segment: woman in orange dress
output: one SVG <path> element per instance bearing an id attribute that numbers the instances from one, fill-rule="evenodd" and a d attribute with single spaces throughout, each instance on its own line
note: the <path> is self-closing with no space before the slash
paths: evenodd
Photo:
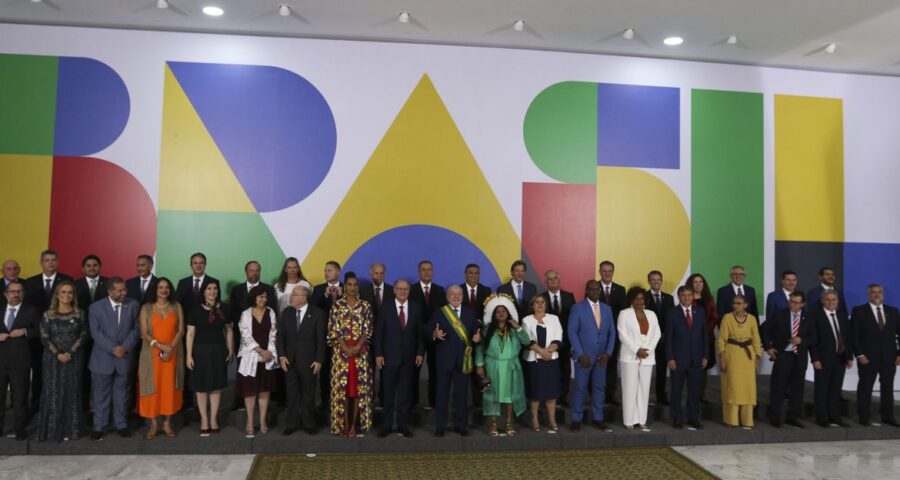
<path id="1" fill-rule="evenodd" d="M 171 425 L 171 416 L 181 410 L 183 398 L 184 370 L 184 354 L 181 340 L 185 331 L 184 315 L 181 305 L 174 300 L 173 295 L 175 290 L 170 280 L 164 277 L 159 279 L 155 289 L 148 292 L 147 299 L 140 312 L 140 327 L 143 344 L 140 354 L 138 373 L 139 398 L 138 411 L 142 417 L 150 419 L 150 428 L 146 435 L 147 440 L 153 439 L 158 431 L 157 416 L 164 415 L 163 430 L 168 438 L 177 435 Z"/>

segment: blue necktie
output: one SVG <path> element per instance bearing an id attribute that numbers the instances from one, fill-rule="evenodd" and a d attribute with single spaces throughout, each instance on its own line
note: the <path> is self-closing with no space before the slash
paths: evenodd
<path id="1" fill-rule="evenodd" d="M 15 318 L 16 309 L 14 308 L 10 308 L 8 316 L 6 320 L 6 324 L 8 332 L 11 332 Z"/>
<path id="2" fill-rule="evenodd" d="M 521 303 L 523 299 L 523 287 L 520 283 L 517 287 L 517 299 L 518 303 Z"/>

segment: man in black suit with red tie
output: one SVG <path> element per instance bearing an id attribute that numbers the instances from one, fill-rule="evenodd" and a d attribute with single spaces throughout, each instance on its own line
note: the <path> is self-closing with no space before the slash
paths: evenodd
<path id="1" fill-rule="evenodd" d="M 498 287 L 497 293 L 503 293 L 511 297 L 515 303 L 519 320 L 530 314 L 529 306 L 531 298 L 537 294 L 537 289 L 534 284 L 525 280 L 525 276 L 527 272 L 527 267 L 524 261 L 520 260 L 516 260 L 511 266 L 510 270 L 511 276 L 510 281 Z"/>
<path id="2" fill-rule="evenodd" d="M 56 287 L 63 281 L 73 281 L 72 277 L 58 271 L 59 262 L 57 252 L 51 249 L 47 249 L 41 253 L 40 258 L 42 273 L 38 274 L 27 279 L 24 286 L 25 290 L 24 302 L 32 306 L 36 309 L 39 319 L 48 308 Z M 42 386 L 42 354 L 43 348 L 39 338 L 30 339 L 31 371 L 31 400 L 29 404 L 29 412 L 34 413 L 40 409 L 40 398 Z"/>
<path id="3" fill-rule="evenodd" d="M 601 292 L 600 301 L 608 305 L 612 309 L 614 325 L 617 325 L 618 317 L 620 311 L 626 308 L 626 289 L 621 285 L 613 282 L 615 267 L 613 263 L 608 260 L 604 260 L 599 265 L 599 272 L 601 287 Z M 618 387 L 617 372 L 618 359 L 620 346 L 620 341 L 617 337 L 613 355 L 610 358 L 607 367 L 606 398 L 605 400 L 607 404 L 620 404 L 615 395 Z"/>
<path id="4" fill-rule="evenodd" d="M 480 283 L 480 266 L 474 263 L 471 263 L 465 266 L 465 282 L 460 285 L 463 292 L 463 304 L 474 311 L 476 314 L 476 319 L 483 327 L 484 300 L 492 293 L 490 288 Z M 478 388 L 479 380 L 476 374 L 472 372 L 471 379 L 471 388 L 474 407 L 481 407 L 482 403 L 482 397 L 480 389 Z"/>
<path id="5" fill-rule="evenodd" d="M 440 308 L 447 304 L 446 294 L 444 288 L 432 282 L 433 276 L 433 263 L 428 260 L 421 260 L 418 265 L 419 281 L 411 286 L 410 301 L 417 304 L 422 308 L 423 322 L 427 322 Z M 429 403 L 425 408 L 429 410 L 434 408 L 436 399 L 436 368 L 435 347 L 432 342 L 425 346 L 428 372 L 428 395 Z M 413 388 L 413 407 L 419 404 L 419 372 L 417 367 Z"/>
<path id="6" fill-rule="evenodd" d="M 767 318 L 762 327 L 763 346 L 774 363 L 771 374 L 769 416 L 770 423 L 779 429 L 782 424 L 783 403 L 785 398 L 790 402 L 784 423 L 800 428 L 805 427 L 801 422 L 805 376 L 809 347 L 816 344 L 816 331 L 812 322 L 805 312 L 805 293 L 798 291 L 790 293 L 790 308 L 777 310 L 773 318 Z"/>
<path id="7" fill-rule="evenodd" d="M 649 289 L 646 296 L 649 297 L 646 306 L 656 314 L 662 335 L 655 350 L 656 368 L 655 391 L 657 404 L 669 405 L 669 398 L 666 392 L 667 364 L 666 353 L 666 340 L 665 336 L 667 317 L 667 312 L 675 306 L 674 297 L 662 291 L 663 285 L 663 274 L 657 270 L 650 271 L 647 277 L 649 285 Z"/>
<path id="8" fill-rule="evenodd" d="M 15 416 L 14 432 L 16 440 L 26 440 L 25 428 L 28 420 L 27 407 L 27 400 L 29 389 L 29 380 L 31 339 L 39 337 L 39 320 L 36 309 L 32 306 L 23 303 L 24 285 L 19 279 L 14 279 L 4 285 L 4 293 L 5 305 L 0 310 L 0 368 L 0 436 L 2 436 L 5 423 L 6 401 L 7 386 L 12 396 L 12 404 Z"/>
<path id="9" fill-rule="evenodd" d="M 867 289 L 868 303 L 854 307 L 850 323 L 853 331 L 853 350 L 858 363 L 859 379 L 857 389 L 857 406 L 860 423 L 865 426 L 871 425 L 871 408 L 872 392 L 877 375 L 880 380 L 881 416 L 882 423 L 893 426 L 899 426 L 894 413 L 894 402 L 893 387 L 896 368 L 900 361 L 900 348 L 897 343 L 900 339 L 900 313 L 897 308 L 884 304 L 884 290 L 880 284 L 870 284 Z"/>
<path id="10" fill-rule="evenodd" d="M 810 346 L 810 353 L 814 368 L 816 424 L 826 429 L 832 424 L 844 427 L 849 426 L 840 417 L 840 399 L 845 370 L 851 368 L 854 360 L 850 343 L 850 331 L 848 317 L 839 311 L 839 295 L 833 291 L 826 291 L 822 296 L 820 308 L 808 311 L 816 331 L 816 344 Z"/>
<path id="11" fill-rule="evenodd" d="M 313 435 L 317 433 L 315 418 L 315 392 L 317 384 L 316 377 L 320 372 L 325 360 L 326 315 L 324 311 L 308 303 L 310 292 L 305 285 L 297 285 L 290 294 L 290 306 L 286 307 L 279 317 L 276 344 L 280 365 L 285 374 L 287 411 L 285 428 L 283 435 L 288 436 L 298 429 L 301 423 L 306 433 Z"/>
<path id="12" fill-rule="evenodd" d="M 379 319 L 375 327 L 375 365 L 381 372 L 382 383 L 384 387 L 384 407 L 381 427 L 378 433 L 379 439 L 387 436 L 391 431 L 395 418 L 398 430 L 403 436 L 408 438 L 413 436 L 408 426 L 408 419 L 412 403 L 411 388 L 414 382 L 417 369 L 422 363 L 424 358 L 424 339 L 422 334 L 423 322 L 421 315 L 421 308 L 418 304 L 409 302 L 410 284 L 405 280 L 398 280 L 394 286 L 394 296 L 389 303 L 383 303 L 380 309 Z"/>
<path id="13" fill-rule="evenodd" d="M 189 312 L 197 303 L 198 299 L 202 297 L 203 292 L 209 283 L 213 281 L 218 282 L 218 280 L 213 277 L 206 275 L 207 258 L 204 253 L 198 252 L 190 256 L 190 266 L 192 273 L 190 276 L 180 279 L 177 285 L 175 295 L 182 307 L 186 318 L 189 316 Z"/>
<path id="14" fill-rule="evenodd" d="M 558 348 L 560 371 L 560 397 L 557 401 L 564 405 L 569 405 L 566 399 L 569 392 L 572 374 L 571 369 L 571 348 L 568 336 L 568 320 L 570 309 L 576 303 L 574 293 L 560 289 L 560 278 L 558 272 L 554 270 L 547 270 L 544 275 L 544 284 L 547 290 L 542 293 L 548 307 L 548 312 L 558 317 L 563 330 L 563 345 Z"/>
<path id="15" fill-rule="evenodd" d="M 126 281 L 127 296 L 135 300 L 141 305 L 145 303 L 148 292 L 155 290 L 158 278 L 152 273 L 154 262 L 152 255 L 143 254 L 137 257 L 136 264 L 136 268 L 137 276 L 131 278 Z"/>
<path id="16" fill-rule="evenodd" d="M 324 282 L 315 286 L 311 295 L 310 303 L 326 313 L 326 330 L 332 305 L 343 295 L 343 284 L 340 280 L 341 266 L 336 260 L 327 261 L 324 268 Z M 321 408 L 327 411 L 330 407 L 332 353 L 332 349 L 326 342 L 326 349 L 325 362 L 319 376 Z"/>

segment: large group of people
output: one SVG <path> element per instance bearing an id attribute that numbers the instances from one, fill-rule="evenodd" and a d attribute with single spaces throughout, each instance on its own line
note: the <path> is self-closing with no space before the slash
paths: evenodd
<path id="1" fill-rule="evenodd" d="M 0 425 L 4 425 L 7 391 L 11 392 L 16 439 L 25 439 L 29 417 L 38 417 L 37 439 L 63 441 L 79 438 L 83 420 L 92 422 L 91 439 L 100 441 L 110 429 L 127 438 L 133 435 L 126 418 L 133 409 L 150 424 L 144 438 L 177 436 L 171 417 L 192 403 L 200 417 L 199 434 L 204 437 L 220 433 L 218 420 L 230 362 L 236 362 L 235 403 L 246 409 L 245 436 L 269 433 L 269 403 L 277 396 L 286 407 L 285 436 L 301 430 L 315 435 L 317 393 L 331 433 L 349 438 L 376 429 L 378 438 L 396 432 L 411 438 L 410 414 L 417 406 L 434 411 L 435 436 L 444 437 L 449 419 L 455 433 L 469 435 L 469 401 L 482 409 L 490 436 L 517 435 L 521 415 L 529 409 L 531 430 L 557 433 L 557 407 L 570 406 L 570 430 L 579 431 L 588 413 L 594 426 L 608 432 L 604 406 L 621 402 L 624 429 L 649 432 L 648 411 L 653 384 L 656 404 L 669 405 L 673 428 L 700 429 L 708 369 L 720 366 L 722 420 L 726 426 L 753 429 L 760 362 L 772 360 L 767 418 L 773 426 L 801 426 L 805 374 L 810 360 L 814 369 L 815 422 L 823 427 L 846 426 L 840 406 L 844 373 L 856 363 L 859 375 L 856 397 L 858 423 L 870 426 L 872 390 L 880 378 L 880 422 L 894 426 L 893 379 L 900 357 L 900 312 L 885 303 L 881 285 L 868 285 L 868 302 L 848 310 L 830 267 L 821 268 L 818 286 L 807 293 L 798 290 L 797 273 L 788 270 L 781 275 L 781 287 L 768 295 L 761 324 L 755 290 L 744 282 L 744 267 L 731 268 L 731 282 L 713 294 L 703 275 L 692 273 L 673 296 L 662 291 L 663 273 L 653 270 L 647 276 L 648 285 L 626 288 L 614 282 L 615 266 L 610 260 L 599 263 L 598 278 L 586 281 L 583 301 L 561 288 L 559 274 L 551 269 L 544 274 L 545 292 L 526 280 L 527 264 L 517 260 L 510 268 L 510 280 L 495 291 L 480 283 L 480 266 L 467 264 L 462 284 L 443 287 L 433 283 L 434 265 L 426 259 L 418 263 L 418 281 L 386 282 L 386 266 L 373 263 L 367 284 L 332 260 L 325 265 L 325 282 L 314 286 L 306 279 L 296 258 L 286 258 L 275 285 L 262 283 L 260 262 L 245 263 L 246 281 L 233 286 L 225 304 L 220 282 L 206 273 L 206 256 L 199 252 L 190 257 L 191 274 L 176 283 L 154 274 L 151 255 L 137 257 L 135 278 L 103 277 L 101 258 L 89 254 L 82 262 L 84 277 L 75 280 L 58 271 L 58 253 L 47 249 L 40 256 L 41 274 L 22 280 L 17 261 L 4 261 L 0 333 Z M 427 364 L 427 398 L 418 399 L 420 368 Z M 383 408 L 381 425 L 374 425 L 376 397 Z M 546 409 L 546 424 L 541 423 L 541 405 Z"/>

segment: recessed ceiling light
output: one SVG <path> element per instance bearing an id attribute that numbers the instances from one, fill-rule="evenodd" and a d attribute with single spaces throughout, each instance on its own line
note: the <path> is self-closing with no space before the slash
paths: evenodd
<path id="1" fill-rule="evenodd" d="M 286 5 L 279 5 L 278 10 L 278 14 L 281 16 L 290 16 L 291 14 L 291 10 L 290 6 Z"/>
<path id="2" fill-rule="evenodd" d="M 663 43 L 668 46 L 677 46 L 682 44 L 683 42 L 683 38 L 675 36 L 671 36 L 673 37 L 668 37 L 663 40 Z"/>
<path id="3" fill-rule="evenodd" d="M 401 12 L 398 17 L 398 21 L 401 23 L 409 23 L 411 15 L 407 12 Z"/>
<path id="4" fill-rule="evenodd" d="M 622 35 L 624 39 L 630 40 L 634 38 L 634 34 L 635 32 L 633 28 L 628 28 L 624 30 Z"/>
<path id="5" fill-rule="evenodd" d="M 733 35 L 732 35 L 727 38 L 727 44 L 732 45 L 736 45 L 738 42 L 738 37 Z"/>
<path id="6" fill-rule="evenodd" d="M 36 3 L 40 3 L 43 1 L 41 0 L 31 0 L 31 2 Z"/>
<path id="7" fill-rule="evenodd" d="M 835 53 L 837 45 L 833 42 L 826 45 L 825 50 L 827 53 L 831 54 Z"/>
<path id="8" fill-rule="evenodd" d="M 515 20 L 513 24 L 513 26 L 514 30 L 518 31 L 522 31 L 524 29 L 525 23 L 523 20 Z"/>
<path id="9" fill-rule="evenodd" d="M 207 6 L 203 7 L 202 11 L 205 15 L 216 17 L 224 15 L 224 11 L 222 8 L 215 6 Z"/>

